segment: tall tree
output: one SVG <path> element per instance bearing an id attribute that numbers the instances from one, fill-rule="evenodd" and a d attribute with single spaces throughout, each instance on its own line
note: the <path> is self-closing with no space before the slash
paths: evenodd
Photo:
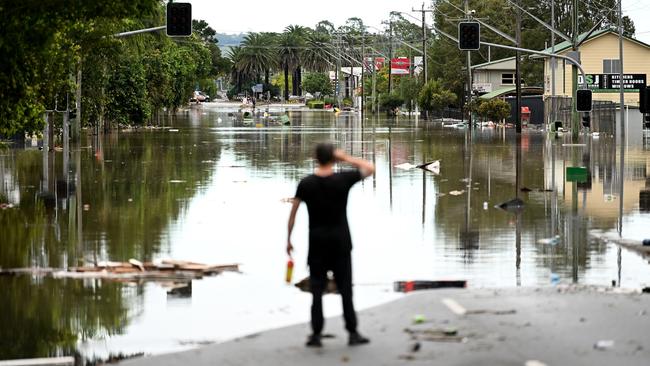
<path id="1" fill-rule="evenodd" d="M 292 42 L 292 46 L 296 52 L 294 53 L 295 59 L 295 63 L 293 66 L 293 75 L 292 82 L 293 80 L 292 91 L 292 95 L 301 95 L 301 84 L 302 70 L 301 59 L 303 48 L 305 44 L 305 36 L 307 32 L 307 28 L 297 25 L 290 25 L 285 28 L 284 33 L 288 33 Z"/>

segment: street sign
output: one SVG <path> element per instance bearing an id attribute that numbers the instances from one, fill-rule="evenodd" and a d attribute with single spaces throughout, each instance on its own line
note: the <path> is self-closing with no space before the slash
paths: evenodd
<path id="1" fill-rule="evenodd" d="M 587 182 L 588 177 L 588 173 L 587 168 L 583 167 L 566 167 L 566 181 L 571 182 L 577 182 L 582 183 Z"/>
<path id="2" fill-rule="evenodd" d="M 410 61 L 408 57 L 396 57 L 398 58 L 393 58 L 391 61 L 391 74 L 394 75 L 409 75 L 410 73 Z"/>
<path id="3" fill-rule="evenodd" d="M 585 74 L 586 79 L 585 79 L 588 89 L 596 93 L 618 93 L 620 90 L 620 74 Z M 634 92 L 636 93 L 646 86 L 646 74 L 624 74 L 623 77 L 624 93 Z M 583 85 L 583 80 L 582 75 L 578 75 L 578 83 Z"/>

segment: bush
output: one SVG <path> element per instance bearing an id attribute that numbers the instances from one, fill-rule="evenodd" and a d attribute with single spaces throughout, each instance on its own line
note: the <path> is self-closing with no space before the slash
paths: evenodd
<path id="1" fill-rule="evenodd" d="M 307 107 L 311 109 L 324 109 L 324 105 L 325 105 L 324 101 L 314 99 L 307 101 Z"/>
<path id="2" fill-rule="evenodd" d="M 388 95 L 382 95 L 380 99 L 380 107 L 384 110 L 389 111 L 393 111 L 397 108 L 401 107 L 404 103 L 404 99 L 396 93 L 392 93 Z"/>
<path id="3" fill-rule="evenodd" d="M 336 98 L 332 97 L 324 97 L 323 100 L 324 104 L 335 105 L 336 103 Z"/>
<path id="4" fill-rule="evenodd" d="M 494 122 L 500 122 L 509 116 L 511 107 L 508 103 L 503 100 L 499 99 L 494 99 L 483 102 L 478 109 L 478 113 L 480 117 L 486 118 Z"/>
<path id="5" fill-rule="evenodd" d="M 346 107 L 351 107 L 353 106 L 353 102 L 351 98 L 344 98 L 342 101 L 343 106 Z"/>
<path id="6" fill-rule="evenodd" d="M 438 81 L 433 80 L 426 83 L 420 92 L 418 100 L 420 106 L 423 110 L 440 112 L 442 111 L 451 104 L 455 102 L 457 98 L 455 94 L 448 90 L 443 88 L 442 84 Z"/>
<path id="7" fill-rule="evenodd" d="M 304 90 L 312 94 L 319 93 L 322 95 L 328 95 L 332 94 L 332 85 L 328 75 L 323 73 L 309 73 L 303 78 L 302 83 Z"/>

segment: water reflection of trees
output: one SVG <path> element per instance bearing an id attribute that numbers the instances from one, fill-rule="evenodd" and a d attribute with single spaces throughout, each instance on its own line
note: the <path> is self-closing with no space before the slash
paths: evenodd
<path id="1" fill-rule="evenodd" d="M 8 359 L 73 354 L 78 340 L 121 333 L 127 324 L 127 311 L 125 297 L 121 284 L 98 281 L 84 282 L 77 280 L 58 280 L 46 278 L 36 281 L 26 276 L 0 277 L 0 291 L 3 295 L 0 299 L 0 323 L 0 359 Z"/>
<path id="2" fill-rule="evenodd" d="M 163 251 L 164 233 L 170 223 L 181 215 L 188 201 L 212 174 L 212 162 L 217 160 L 220 152 L 219 143 L 189 129 L 186 133 L 154 131 L 107 136 L 95 140 L 91 146 L 73 150 L 67 160 L 62 151 L 12 150 L 0 158 L 0 175 L 13 177 L 4 181 L 12 183 L 10 188 L 3 184 L 3 192 L 20 192 L 17 208 L 0 210 L 0 226 L 2 230 L 0 250 L 0 268 L 36 266 L 62 268 L 94 260 L 125 260 L 132 257 L 147 260 Z M 96 280 L 62 280 L 24 276 L 8 277 L 0 277 L 0 359 L 48 356 L 73 353 L 78 340 L 121 333 L 128 322 L 127 309 L 133 309 L 141 300 L 141 286 L 134 290 L 117 283 Z"/>

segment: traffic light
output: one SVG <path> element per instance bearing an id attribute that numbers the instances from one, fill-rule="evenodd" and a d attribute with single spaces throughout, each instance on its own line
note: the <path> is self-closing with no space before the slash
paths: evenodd
<path id="1" fill-rule="evenodd" d="M 76 119 L 77 113 L 77 109 L 74 109 L 69 111 L 69 119 L 71 120 Z"/>
<path id="2" fill-rule="evenodd" d="M 458 37 L 459 41 L 458 46 L 460 50 L 480 50 L 480 24 L 477 22 L 460 22 L 458 25 Z"/>
<path id="3" fill-rule="evenodd" d="M 588 113 L 584 113 L 582 117 L 582 123 L 583 127 L 590 128 L 591 122 L 591 120 L 590 113 L 586 112 Z"/>
<path id="4" fill-rule="evenodd" d="M 641 113 L 650 113 L 650 87 L 641 87 L 639 90 L 640 94 L 638 95 L 640 96 L 639 101 L 639 109 Z"/>
<path id="5" fill-rule="evenodd" d="M 591 112 L 592 108 L 592 94 L 591 90 L 581 89 L 582 90 L 577 90 L 577 94 L 576 109 L 579 112 Z"/>
<path id="6" fill-rule="evenodd" d="M 644 125 L 646 129 L 650 129 L 650 113 L 646 113 L 644 116 Z"/>
<path id="7" fill-rule="evenodd" d="M 192 11 L 190 3 L 183 3 L 169 2 L 167 5 L 167 21 L 166 30 L 168 36 L 190 36 L 192 32 Z"/>

